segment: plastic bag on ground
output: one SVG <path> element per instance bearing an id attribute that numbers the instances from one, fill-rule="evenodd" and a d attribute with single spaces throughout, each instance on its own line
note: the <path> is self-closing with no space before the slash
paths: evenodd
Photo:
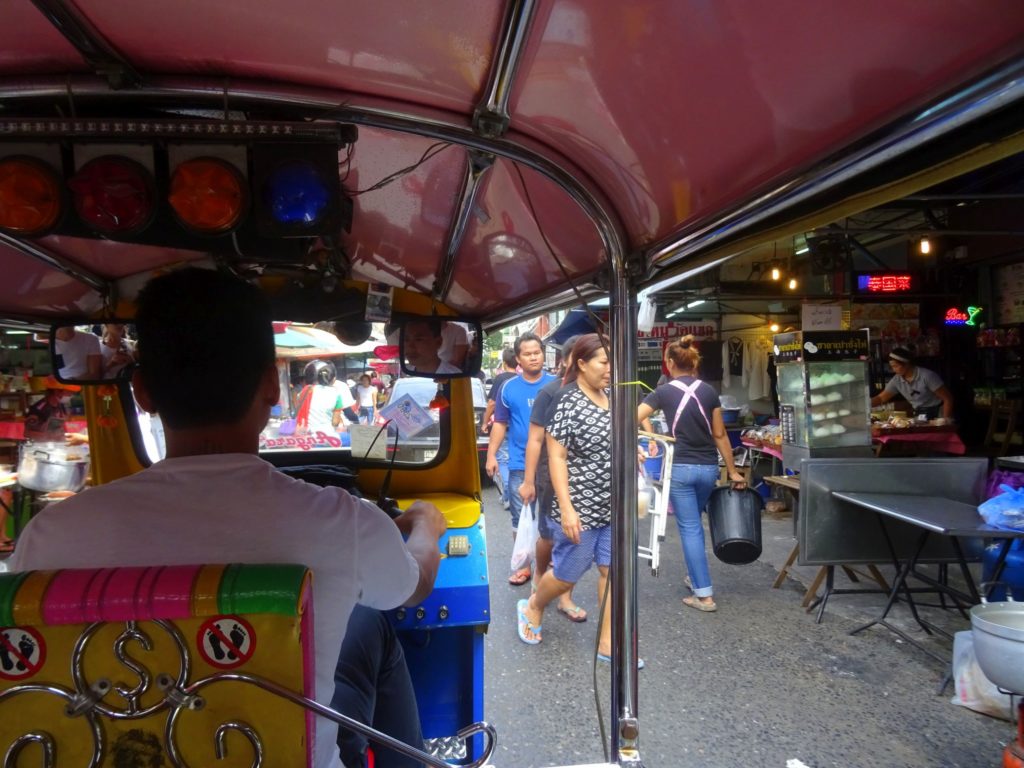
<path id="1" fill-rule="evenodd" d="M 537 540 L 539 536 L 538 523 L 535 512 L 536 505 L 532 503 L 523 506 L 521 512 L 514 545 L 511 557 L 511 571 L 518 571 L 529 566 L 534 559 Z"/>
<path id="2" fill-rule="evenodd" d="M 1000 692 L 997 686 L 986 677 L 977 662 L 973 645 L 973 635 L 971 631 L 961 631 L 954 634 L 953 655 L 953 677 L 956 691 L 950 702 L 1002 720 L 1012 720 L 1014 709 L 1011 704 L 1011 697 Z"/>

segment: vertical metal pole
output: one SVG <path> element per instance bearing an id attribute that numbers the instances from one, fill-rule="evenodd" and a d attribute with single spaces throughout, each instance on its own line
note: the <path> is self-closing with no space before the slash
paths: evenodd
<path id="1" fill-rule="evenodd" d="M 637 310 L 635 298 L 622 257 L 612 259 L 611 318 L 612 386 L 610 402 L 612 423 L 611 466 L 612 498 L 612 646 L 614 666 L 612 670 L 611 712 L 613 723 L 611 738 L 611 759 L 613 763 L 638 762 L 637 743 L 638 737 L 637 710 L 638 696 L 637 673 L 637 449 L 636 393 L 634 385 L 626 385 L 636 379 L 637 333 Z"/>

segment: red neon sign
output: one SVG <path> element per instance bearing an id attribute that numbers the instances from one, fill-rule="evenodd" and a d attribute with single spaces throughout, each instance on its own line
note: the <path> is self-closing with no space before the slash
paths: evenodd
<path id="1" fill-rule="evenodd" d="M 889 293 L 906 292 L 912 290 L 912 280 L 910 274 L 864 274 L 858 276 L 858 290 L 863 292 L 880 293 Z"/>

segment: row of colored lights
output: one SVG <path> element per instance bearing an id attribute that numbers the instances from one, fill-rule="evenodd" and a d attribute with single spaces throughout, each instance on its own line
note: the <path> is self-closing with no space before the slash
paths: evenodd
<path id="1" fill-rule="evenodd" d="M 157 185 L 150 171 L 139 162 L 119 155 L 104 155 L 85 162 L 67 182 L 47 163 L 30 156 L 12 156 L 0 159 L 0 230 L 26 237 L 42 236 L 54 230 L 65 216 L 68 199 L 81 222 L 101 236 L 128 236 L 144 230 L 154 219 L 158 205 Z M 180 162 L 171 175 L 166 198 L 177 220 L 184 228 L 200 235 L 220 235 L 234 231 L 244 220 L 249 208 L 248 183 L 233 164 L 215 157 L 200 157 Z M 324 215 L 331 198 L 327 182 L 310 162 L 293 159 L 282 164 L 269 175 L 260 192 L 273 218 L 280 224 L 315 226 Z"/>

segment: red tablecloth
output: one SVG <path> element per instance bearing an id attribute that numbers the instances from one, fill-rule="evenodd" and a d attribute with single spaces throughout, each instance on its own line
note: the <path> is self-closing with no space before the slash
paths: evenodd
<path id="1" fill-rule="evenodd" d="M 25 440 L 24 427 L 24 421 L 0 421 L 0 439 L 15 440 Z M 65 422 L 65 432 L 86 432 L 88 427 L 86 420 L 69 420 Z"/>
<path id="2" fill-rule="evenodd" d="M 928 443 L 928 449 L 951 454 L 962 455 L 967 451 L 965 445 L 955 432 L 939 432 L 932 434 L 919 432 L 907 434 L 885 434 L 873 437 L 873 441 L 884 445 L 889 442 L 913 442 Z"/>

